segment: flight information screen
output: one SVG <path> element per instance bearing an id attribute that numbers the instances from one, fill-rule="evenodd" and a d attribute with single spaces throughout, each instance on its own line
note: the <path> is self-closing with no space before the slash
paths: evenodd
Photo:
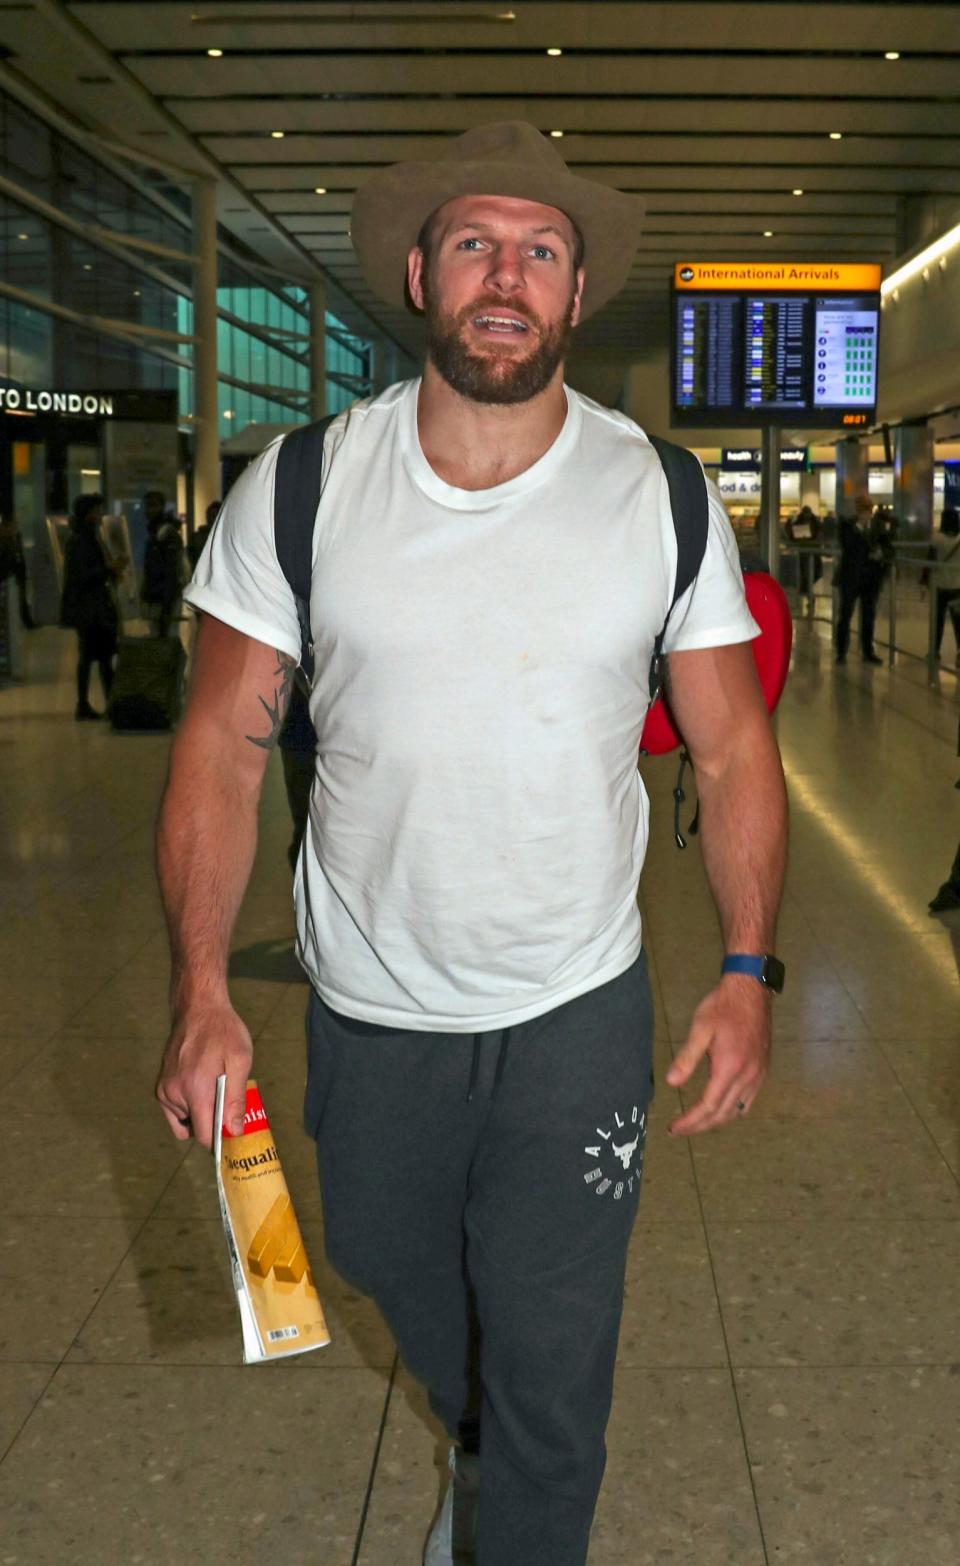
<path id="1" fill-rule="evenodd" d="M 880 310 L 878 266 L 738 267 L 719 265 L 676 268 L 673 300 L 672 393 L 674 424 L 753 426 L 772 424 L 838 427 L 872 424 L 876 407 Z M 772 287 L 743 287 L 754 278 Z"/>

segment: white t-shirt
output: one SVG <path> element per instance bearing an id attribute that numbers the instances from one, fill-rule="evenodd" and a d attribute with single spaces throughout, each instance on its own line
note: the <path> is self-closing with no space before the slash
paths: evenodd
<path id="1" fill-rule="evenodd" d="M 532 468 L 481 492 L 458 489 L 438 478 L 422 453 L 417 430 L 418 381 L 399 384 L 341 414 L 327 434 L 324 488 L 315 533 L 311 609 L 317 671 L 310 706 L 318 741 L 310 823 L 295 882 L 299 953 L 311 981 L 333 1010 L 373 1023 L 423 1031 L 477 1032 L 501 1028 L 537 1016 L 621 974 L 640 953 L 641 929 L 636 893 L 647 842 L 648 800 L 637 767 L 652 647 L 672 597 L 677 547 L 666 479 L 648 439 L 633 422 L 567 388 L 567 420 L 553 445 Z M 301 642 L 293 597 L 276 560 L 273 525 L 274 441 L 232 487 L 185 596 L 194 607 L 295 658 Z M 759 634 L 745 602 L 735 541 L 716 489 L 711 484 L 709 541 L 698 578 L 673 613 L 666 650 L 741 643 Z"/>

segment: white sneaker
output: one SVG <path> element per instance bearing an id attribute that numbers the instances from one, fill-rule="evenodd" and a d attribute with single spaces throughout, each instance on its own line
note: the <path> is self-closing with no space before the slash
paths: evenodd
<path id="1" fill-rule="evenodd" d="M 428 1535 L 423 1558 L 423 1566 L 473 1566 L 475 1559 L 475 1530 L 476 1506 L 479 1487 L 479 1458 L 452 1445 L 447 1463 L 451 1475 L 437 1519 Z"/>

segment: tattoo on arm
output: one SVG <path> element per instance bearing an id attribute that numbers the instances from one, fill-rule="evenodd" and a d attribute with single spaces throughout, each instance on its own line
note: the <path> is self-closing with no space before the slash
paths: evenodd
<path id="1" fill-rule="evenodd" d="M 297 663 L 295 659 L 277 650 L 277 667 L 274 672 L 276 684 L 272 701 L 268 702 L 261 696 L 257 697 L 270 725 L 269 733 L 262 737 L 249 734 L 245 736 L 250 743 L 260 748 L 270 750 L 275 746 L 283 724 L 293 686 Z"/>

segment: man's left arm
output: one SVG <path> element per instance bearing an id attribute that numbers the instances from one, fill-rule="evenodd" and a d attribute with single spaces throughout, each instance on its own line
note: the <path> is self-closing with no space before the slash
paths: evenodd
<path id="1" fill-rule="evenodd" d="M 775 950 L 776 923 L 786 864 L 787 799 L 779 752 L 769 722 L 749 643 L 671 653 L 666 662 L 666 688 L 670 705 L 695 767 L 700 804 L 702 853 L 720 919 L 725 952 L 767 953 Z M 672 1135 L 693 1135 L 731 1121 L 752 1103 L 768 1071 L 771 1029 L 771 994 L 752 976 L 725 974 L 697 1008 L 687 1038 L 666 1076 L 669 1085 L 679 1087 L 689 1080 L 703 1056 L 709 1058 L 710 1078 L 699 1101 L 670 1125 Z"/>

